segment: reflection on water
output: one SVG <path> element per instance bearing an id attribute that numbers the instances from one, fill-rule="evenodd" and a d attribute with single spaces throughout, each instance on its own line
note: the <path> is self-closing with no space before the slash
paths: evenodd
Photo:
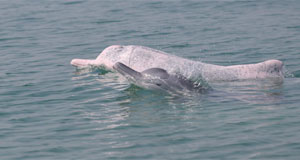
<path id="1" fill-rule="evenodd" d="M 236 102 L 255 105 L 260 104 L 265 104 L 266 106 L 261 109 L 273 109 L 277 105 L 281 103 L 281 101 L 284 97 L 282 90 L 282 83 L 274 81 L 250 81 L 226 82 L 215 84 L 216 89 L 215 89 L 203 94 L 185 95 L 187 96 L 171 94 L 165 92 L 153 91 L 140 88 L 133 85 L 127 84 L 123 82 L 123 90 L 120 90 L 123 96 L 116 97 L 112 103 L 118 103 L 120 108 L 116 110 L 112 109 L 108 106 L 111 109 L 105 110 L 114 117 L 108 117 L 110 124 L 105 126 L 106 129 L 127 126 L 136 126 L 148 124 L 159 123 L 162 121 L 166 121 L 165 117 L 174 119 L 191 118 L 190 116 L 194 111 L 196 107 L 199 112 L 199 109 L 208 104 L 215 103 L 215 104 L 224 103 L 232 103 Z M 98 115 L 94 113 L 90 114 L 90 116 L 96 115 L 96 117 L 102 117 L 105 112 Z M 97 123 L 107 123 L 106 121 L 96 120 Z M 118 81 L 115 81 L 114 84 L 117 85 Z M 114 111 L 119 111 L 113 115 Z"/>
<path id="2" fill-rule="evenodd" d="M 265 80 L 254 80 L 244 81 L 226 82 L 215 84 L 214 84 L 217 89 L 218 87 L 218 90 L 222 90 L 222 93 L 225 93 L 223 98 L 232 98 L 251 104 L 275 104 L 280 103 L 280 102 L 283 97 L 282 87 L 283 83 L 281 80 L 271 79 L 267 79 Z"/>

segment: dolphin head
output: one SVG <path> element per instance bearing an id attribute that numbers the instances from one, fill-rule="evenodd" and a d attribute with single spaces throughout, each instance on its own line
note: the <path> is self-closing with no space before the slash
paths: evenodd
<path id="1" fill-rule="evenodd" d="M 130 47 L 119 45 L 113 45 L 106 48 L 100 53 L 96 59 L 74 59 L 70 62 L 71 64 L 72 65 L 76 67 L 83 68 L 91 66 L 103 66 L 108 69 L 112 69 L 113 65 L 117 62 L 121 60 L 123 61 L 127 61 L 130 56 L 128 55 L 131 53 L 132 49 L 132 47 Z"/>
<path id="2" fill-rule="evenodd" d="M 146 70 L 142 72 L 138 72 L 123 64 L 124 63 L 117 62 L 113 67 L 114 69 L 124 76 L 131 82 L 140 87 L 149 89 L 160 90 L 164 90 L 174 92 L 187 90 L 188 91 L 194 90 L 195 88 L 193 82 L 180 75 L 173 75 L 169 74 L 166 70 L 159 68 L 151 68 Z"/>
<path id="3" fill-rule="evenodd" d="M 132 50 L 132 47 L 128 47 L 120 45 L 112 45 L 114 46 L 110 46 L 104 49 L 95 60 L 98 64 L 103 65 L 107 68 L 109 69 L 113 69 L 113 65 L 117 62 L 121 60 L 122 61 L 126 61 L 128 60 L 130 56 L 129 56 Z"/>
<path id="4" fill-rule="evenodd" d="M 157 74 L 156 75 L 146 74 L 148 73 L 143 74 L 142 72 L 138 72 L 129 67 L 124 64 L 120 62 L 118 62 L 113 66 L 113 70 L 114 69 L 121 74 L 131 82 L 136 85 L 143 88 L 152 89 L 160 89 L 164 82 L 162 78 L 164 78 L 169 75 L 166 75 L 162 72 L 157 72 Z M 148 70 L 155 74 L 156 72 L 153 71 L 156 69 L 150 69 Z"/>

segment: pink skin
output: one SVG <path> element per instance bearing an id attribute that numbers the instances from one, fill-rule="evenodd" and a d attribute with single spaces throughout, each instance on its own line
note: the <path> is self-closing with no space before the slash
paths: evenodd
<path id="1" fill-rule="evenodd" d="M 240 65 L 224 66 L 203 63 L 199 61 L 195 61 L 171 55 L 161 51 L 141 46 L 128 46 L 114 45 L 108 47 L 102 51 L 96 59 L 73 59 L 71 62 L 72 65 L 80 68 L 84 68 L 90 66 L 103 66 L 109 70 L 113 70 L 113 65 L 117 62 L 121 62 L 135 70 L 140 72 L 147 69 L 152 68 L 161 68 L 166 70 L 170 73 L 179 73 L 188 78 L 192 80 L 196 80 L 200 77 L 204 78 L 207 81 L 230 81 L 234 80 L 257 79 L 274 78 L 278 79 L 283 80 L 283 71 L 282 73 L 283 63 L 278 60 L 268 60 L 260 63 Z"/>
<path id="2" fill-rule="evenodd" d="M 105 57 L 107 54 L 111 54 L 109 53 L 114 51 L 111 50 L 117 49 L 117 48 L 122 46 L 118 45 L 113 45 L 106 48 L 100 53 L 96 59 L 74 59 L 70 62 L 71 64 L 72 65 L 76 67 L 83 68 L 91 66 L 103 66 L 110 70 L 113 70 L 113 67 L 111 67 L 115 64 L 112 61 Z"/>
<path id="3" fill-rule="evenodd" d="M 226 69 L 232 69 L 237 71 L 235 72 L 237 72 L 246 79 L 257 78 L 276 77 L 283 77 L 282 69 L 283 67 L 283 62 L 282 62 L 278 60 L 268 60 L 263 62 L 255 64 L 239 65 L 227 66 Z"/>

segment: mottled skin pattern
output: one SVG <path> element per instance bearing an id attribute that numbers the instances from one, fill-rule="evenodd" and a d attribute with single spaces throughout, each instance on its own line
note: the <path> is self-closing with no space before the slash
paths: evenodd
<path id="1" fill-rule="evenodd" d="M 282 73 L 283 63 L 278 60 L 268 60 L 260 63 L 240 65 L 224 66 L 203 63 L 199 61 L 195 61 L 168 54 L 164 52 L 150 48 L 145 47 L 141 46 L 129 46 L 113 45 L 103 50 L 97 58 L 93 60 L 83 59 L 73 59 L 71 62 L 72 65 L 81 68 L 91 66 L 102 66 L 109 70 L 114 70 L 113 65 L 118 62 L 120 62 L 139 72 L 143 71 L 150 68 L 160 68 L 165 70 L 171 74 L 179 74 L 193 81 L 196 81 L 200 79 L 203 79 L 208 82 L 221 81 L 246 80 L 249 79 L 258 79 L 275 78 L 283 81 L 283 71 Z"/>

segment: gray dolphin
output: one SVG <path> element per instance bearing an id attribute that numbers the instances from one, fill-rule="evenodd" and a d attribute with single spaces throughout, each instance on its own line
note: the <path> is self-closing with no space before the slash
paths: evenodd
<path id="1" fill-rule="evenodd" d="M 141 72 L 138 72 L 120 62 L 118 62 L 113 65 L 113 69 L 114 69 L 118 72 L 124 76 L 131 82 L 140 87 L 148 89 L 157 90 L 162 90 L 174 92 L 196 91 L 197 92 L 202 91 L 202 86 L 198 85 L 194 85 L 194 83 L 186 78 L 179 74 L 174 74 L 176 75 L 169 74 L 166 70 L 159 68 L 153 68 L 147 69 Z"/>

